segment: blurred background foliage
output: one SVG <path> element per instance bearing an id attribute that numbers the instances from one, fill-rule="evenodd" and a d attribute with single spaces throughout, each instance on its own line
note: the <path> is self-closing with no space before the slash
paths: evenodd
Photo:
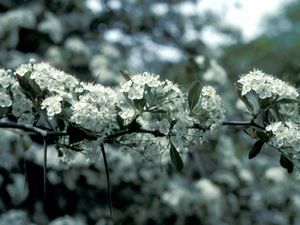
<path id="1" fill-rule="evenodd" d="M 13 224 L 74 224 L 78 225 L 93 224 L 99 225 L 114 224 L 215 224 L 300 224 L 300 194 L 299 181 L 284 170 L 278 165 L 279 154 L 266 148 L 258 158 L 252 161 L 247 160 L 248 151 L 253 143 L 239 128 L 225 128 L 210 141 L 202 146 L 194 146 L 192 153 L 185 158 L 185 167 L 181 175 L 173 171 L 168 162 L 155 162 L 151 164 L 140 161 L 134 154 L 129 155 L 112 148 L 107 148 L 107 152 L 112 184 L 113 218 L 109 218 L 105 172 L 101 157 L 94 165 L 85 161 L 79 153 L 70 169 L 60 163 L 55 149 L 49 149 L 49 166 L 47 200 L 43 201 L 42 148 L 24 134 L 1 130 L 0 173 L 0 225 Z M 250 42 L 244 42 L 241 31 L 222 21 L 222 16 L 206 11 L 199 13 L 196 9 L 201 2 L 196 0 L 172 0 L 168 1 L 150 0 L 99 0 L 96 6 L 93 1 L 75 0 L 0 0 L 0 67 L 14 68 L 34 57 L 38 61 L 46 61 L 57 67 L 86 81 L 94 81 L 117 87 L 118 83 L 123 81 L 119 69 L 126 69 L 133 74 L 145 71 L 153 72 L 178 83 L 185 89 L 193 80 L 201 80 L 205 84 L 213 85 L 223 98 L 228 118 L 244 119 L 243 106 L 238 102 L 233 84 L 240 74 L 245 73 L 254 68 L 262 69 L 299 85 L 299 15 L 300 3 L 295 1 L 283 8 L 280 14 L 271 16 L 265 21 L 265 32 Z M 215 48 L 208 47 L 202 39 L 202 31 L 208 28 L 214 29 L 218 35 L 230 40 L 230 44 Z"/>
<path id="2" fill-rule="evenodd" d="M 300 82 L 300 41 L 299 37 L 300 33 L 300 16 L 299 12 L 300 8 L 300 1 L 292 1 L 287 4 L 283 5 L 279 12 L 274 15 L 269 15 L 265 18 L 264 25 L 264 32 L 253 40 L 249 42 L 240 42 L 234 45 L 227 46 L 223 49 L 224 53 L 222 59 L 222 63 L 226 69 L 227 72 L 232 75 L 235 80 L 235 75 L 247 72 L 253 68 L 257 68 L 263 70 L 267 73 L 273 74 L 291 82 L 299 86 Z"/>

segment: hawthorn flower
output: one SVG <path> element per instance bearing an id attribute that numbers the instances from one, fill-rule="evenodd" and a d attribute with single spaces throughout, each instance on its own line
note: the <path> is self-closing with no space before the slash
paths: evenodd
<path id="1" fill-rule="evenodd" d="M 260 99 L 270 98 L 271 96 L 274 100 L 287 99 L 292 99 L 296 100 L 299 95 L 296 89 L 290 85 L 285 82 L 278 79 L 270 75 L 268 75 L 259 70 L 254 70 L 243 76 L 236 82 L 241 83 L 242 89 L 241 95 L 246 95 L 249 91 L 254 91 Z"/>
<path id="2" fill-rule="evenodd" d="M 12 105 L 12 101 L 10 96 L 7 94 L 3 92 L 0 92 L 0 107 L 4 108 L 6 107 L 10 107 Z"/>
<path id="3" fill-rule="evenodd" d="M 141 157 L 143 161 L 149 162 L 153 162 L 159 158 L 163 152 L 164 152 L 168 150 L 168 143 L 165 138 L 156 138 L 151 134 L 134 133 L 128 135 L 122 136 L 118 139 L 118 143 L 122 144 L 121 145 L 121 150 L 125 152 L 136 152 Z"/>
<path id="4" fill-rule="evenodd" d="M 41 109 L 46 109 L 47 111 L 47 115 L 49 116 L 53 116 L 57 114 L 60 114 L 62 110 L 62 106 L 61 103 L 63 100 L 63 98 L 57 95 L 53 96 L 51 96 L 46 98 L 42 103 L 41 105 Z"/>
<path id="5" fill-rule="evenodd" d="M 211 131 L 215 130 L 223 121 L 225 117 L 224 113 L 225 111 L 223 107 L 223 103 L 222 100 L 218 94 L 217 96 L 215 89 L 210 86 L 206 86 L 202 88 L 199 100 L 193 110 L 193 117 L 198 120 L 198 123 L 202 126 L 206 128 L 210 128 Z"/>
<path id="6" fill-rule="evenodd" d="M 134 83 L 131 88 L 129 92 L 128 91 L 128 95 L 129 99 L 135 100 L 133 99 L 142 99 L 144 94 L 144 85 L 138 84 L 140 83 Z"/>
<path id="7" fill-rule="evenodd" d="M 79 85 L 79 81 L 74 77 L 59 70 L 58 70 L 47 63 L 42 62 L 40 63 L 35 63 L 31 62 L 28 64 L 23 64 L 18 68 L 17 68 L 15 73 L 21 76 L 26 76 L 24 75 L 28 74 L 29 79 L 33 80 L 39 87 L 42 90 L 47 90 L 51 92 L 55 92 L 57 93 L 63 91 L 67 92 L 74 91 Z"/>
<path id="8" fill-rule="evenodd" d="M 118 113 L 120 117 L 124 120 L 125 124 L 127 124 L 134 118 L 135 112 L 133 109 L 129 108 L 124 108 L 123 110 Z"/>
<path id="9" fill-rule="evenodd" d="M 300 141 L 300 128 L 299 124 L 297 124 L 291 121 L 284 121 L 286 122 L 278 121 L 280 122 L 276 122 L 272 123 L 266 127 L 266 131 L 267 131 L 271 132 L 272 136 L 270 142 L 270 144 L 277 148 L 281 149 L 286 148 L 293 149 L 293 152 L 297 152 L 299 151 Z"/>
<path id="10" fill-rule="evenodd" d="M 160 121 L 157 121 L 156 127 L 159 132 L 166 135 L 169 133 L 169 130 L 171 126 L 170 122 L 165 118 Z"/>
<path id="11" fill-rule="evenodd" d="M 71 107 L 72 113 L 70 121 L 75 123 L 86 129 L 97 132 L 101 132 L 103 135 L 111 133 L 113 129 L 118 127 L 116 119 L 117 111 L 116 113 L 117 96 L 115 92 L 110 88 L 105 87 L 99 84 L 98 85 L 86 84 L 82 84 L 84 91 L 84 93 L 80 96 L 78 100 L 74 100 L 73 104 Z"/>
<path id="12" fill-rule="evenodd" d="M 12 77 L 10 75 L 10 71 L 8 70 L 0 69 L 0 90 L 4 90 L 3 91 L 7 89 L 8 87 L 12 85 L 14 81 Z"/>
<path id="13" fill-rule="evenodd" d="M 145 73 L 134 75 L 132 76 L 130 80 L 122 84 L 121 87 L 120 91 L 124 93 L 128 93 L 129 100 L 130 99 L 142 99 L 144 95 L 145 87 L 146 84 L 149 87 L 157 87 L 161 85 L 161 83 L 159 80 L 159 76 L 157 75 L 151 74 L 147 72 L 143 72 Z"/>
<path id="14" fill-rule="evenodd" d="M 29 62 L 29 64 L 23 64 L 18 67 L 15 71 L 15 75 L 16 74 L 22 77 L 24 76 L 32 70 L 32 66 Z"/>

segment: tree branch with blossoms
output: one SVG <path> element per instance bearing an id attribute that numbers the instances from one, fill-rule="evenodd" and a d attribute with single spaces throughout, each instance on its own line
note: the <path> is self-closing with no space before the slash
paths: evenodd
<path id="1" fill-rule="evenodd" d="M 147 161 L 153 161 L 168 152 L 171 163 L 179 172 L 183 167 L 182 155 L 188 153 L 193 145 L 198 145 L 204 142 L 222 126 L 239 126 L 246 127 L 245 132 L 256 141 L 249 153 L 249 158 L 253 158 L 259 154 L 262 147 L 266 144 L 278 150 L 281 155 L 280 164 L 291 172 L 300 159 L 299 150 L 300 142 L 299 97 L 297 89 L 285 82 L 257 70 L 252 71 L 242 76 L 237 82 L 237 88 L 239 96 L 252 116 L 251 121 L 225 121 L 225 111 L 221 98 L 212 86 L 202 86 L 200 82 L 196 81 L 192 84 L 187 92 L 183 92 L 177 85 L 168 80 L 161 80 L 159 76 L 146 72 L 141 74 L 131 75 L 124 71 L 122 73 L 125 79 L 118 89 L 114 89 L 98 84 L 81 82 L 73 76 L 58 70 L 46 63 L 36 63 L 32 60 L 27 64 L 22 64 L 15 71 L 0 69 L 0 127 L 17 129 L 36 134 L 42 137 L 44 146 L 44 179 L 46 179 L 47 165 L 47 148 L 50 138 L 60 153 L 62 161 L 72 164 L 72 152 L 80 152 L 86 156 L 88 160 L 93 161 L 102 153 L 107 175 L 109 194 L 110 190 L 108 167 L 105 154 L 105 145 L 111 144 L 118 145 L 120 149 L 129 152 L 138 152 Z"/>

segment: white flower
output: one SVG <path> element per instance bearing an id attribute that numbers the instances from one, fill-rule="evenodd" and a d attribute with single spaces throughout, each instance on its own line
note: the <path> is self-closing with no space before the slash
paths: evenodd
<path id="1" fill-rule="evenodd" d="M 215 89 L 210 86 L 206 86 L 202 88 L 201 93 L 203 96 L 213 97 L 217 94 L 216 93 Z"/>
<path id="2" fill-rule="evenodd" d="M 300 144 L 300 129 L 299 124 L 297 124 L 291 121 L 287 121 L 283 122 L 279 121 L 280 122 L 276 122 L 272 123 L 266 127 L 266 131 L 268 131 L 272 133 L 272 138 L 271 136 L 270 144 L 278 148 L 286 148 L 293 149 L 292 153 L 293 152 L 298 152 L 299 150 L 298 148 Z"/>
<path id="3" fill-rule="evenodd" d="M 157 87 L 161 85 L 161 83 L 159 80 L 159 76 L 154 74 L 149 74 L 151 73 L 144 72 L 144 73 L 131 76 L 131 80 L 130 80 L 122 84 L 121 87 L 120 91 L 124 93 L 128 93 L 128 98 L 131 99 L 142 99 L 144 95 L 145 84 L 146 85 L 149 87 L 153 88 Z"/>
<path id="4" fill-rule="evenodd" d="M 130 89 L 128 93 L 128 98 L 133 100 L 136 99 L 141 99 L 143 98 L 144 90 L 144 85 L 140 85 L 139 83 L 134 83 Z"/>
<path id="5" fill-rule="evenodd" d="M 3 70 L 5 69 L 0 69 L 0 90 L 3 89 L 5 90 L 7 88 L 14 82 L 13 78 L 11 77 L 9 71 Z"/>
<path id="6" fill-rule="evenodd" d="M 111 133 L 113 129 L 118 127 L 116 119 L 117 112 L 116 111 L 117 96 L 115 92 L 110 88 L 105 87 L 101 85 L 86 84 L 82 84 L 85 93 L 80 96 L 78 100 L 74 100 L 72 107 L 71 105 L 72 115 L 70 121 L 75 123 L 87 129 L 97 132 L 101 132 L 103 135 Z"/>
<path id="7" fill-rule="evenodd" d="M 135 114 L 135 111 L 133 109 L 129 108 L 124 108 L 126 109 L 122 109 L 122 111 L 118 113 L 125 122 L 126 124 L 132 120 Z"/>
<path id="8" fill-rule="evenodd" d="M 32 70 L 32 65 L 30 64 L 23 64 L 21 65 L 16 69 L 15 74 L 19 75 L 20 76 L 24 76 L 29 72 Z"/>
<path id="9" fill-rule="evenodd" d="M 169 132 L 169 130 L 171 126 L 170 122 L 165 118 L 160 121 L 157 121 L 156 128 L 157 129 L 158 129 L 160 133 L 167 135 Z"/>
<path id="10" fill-rule="evenodd" d="M 219 95 L 217 95 L 215 89 L 210 86 L 206 86 L 202 88 L 200 98 L 197 104 L 194 108 L 192 112 L 192 116 L 199 121 L 198 123 L 207 128 L 211 128 L 211 131 L 215 130 L 223 121 L 225 117 L 224 113 L 225 111 L 223 107 L 222 99 L 221 99 Z"/>
<path id="11" fill-rule="evenodd" d="M 198 189 L 201 193 L 204 199 L 208 202 L 212 201 L 217 200 L 221 197 L 221 192 L 219 187 L 218 187 L 209 180 L 204 178 L 195 183 L 195 188 Z"/>
<path id="12" fill-rule="evenodd" d="M 57 95 L 53 96 L 51 96 L 46 98 L 42 103 L 41 105 L 41 109 L 46 109 L 47 111 L 47 115 L 49 116 L 53 116 L 57 114 L 60 114 L 62 110 L 61 103 L 63 99 L 63 98 Z"/>
<path id="13" fill-rule="evenodd" d="M 288 99 L 296 99 L 299 95 L 296 89 L 290 85 L 270 75 L 268 75 L 259 70 L 254 70 L 243 76 L 237 81 L 242 85 L 242 95 L 245 95 L 252 90 L 257 94 L 259 98 L 263 99 L 273 97 L 273 100 Z"/>
<path id="14" fill-rule="evenodd" d="M 284 169 L 281 167 L 273 167 L 269 168 L 265 173 L 265 176 L 268 180 L 280 183 L 281 182 L 285 182 L 287 177 L 286 178 L 286 173 Z"/>
<path id="15" fill-rule="evenodd" d="M 0 105 L 2 108 L 9 107 L 12 105 L 12 101 L 10 96 L 8 94 L 1 92 L 0 93 Z"/>

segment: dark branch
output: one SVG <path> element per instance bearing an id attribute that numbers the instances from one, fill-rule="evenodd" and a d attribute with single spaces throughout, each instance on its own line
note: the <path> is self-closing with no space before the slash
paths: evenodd
<path id="1" fill-rule="evenodd" d="M 151 130 L 140 128 L 136 128 L 132 129 L 130 128 L 126 128 L 126 129 L 118 131 L 110 135 L 109 135 L 105 138 L 105 142 L 108 142 L 115 138 L 128 134 L 137 133 L 148 133 L 154 135 L 156 137 L 161 137 L 165 136 L 165 135 L 157 130 Z"/>
<path id="2" fill-rule="evenodd" d="M 44 138 L 50 136 L 62 136 L 69 135 L 65 132 L 53 131 L 49 131 L 45 129 L 40 128 L 32 125 L 23 124 L 19 124 L 12 122 L 0 122 L 0 128 L 7 128 L 18 129 L 20 130 L 32 132 L 37 134 Z"/>
<path id="3" fill-rule="evenodd" d="M 225 121 L 221 124 L 223 125 L 238 126 L 249 126 L 256 127 L 261 129 L 265 129 L 264 127 L 256 123 L 252 120 L 250 121 Z"/>

